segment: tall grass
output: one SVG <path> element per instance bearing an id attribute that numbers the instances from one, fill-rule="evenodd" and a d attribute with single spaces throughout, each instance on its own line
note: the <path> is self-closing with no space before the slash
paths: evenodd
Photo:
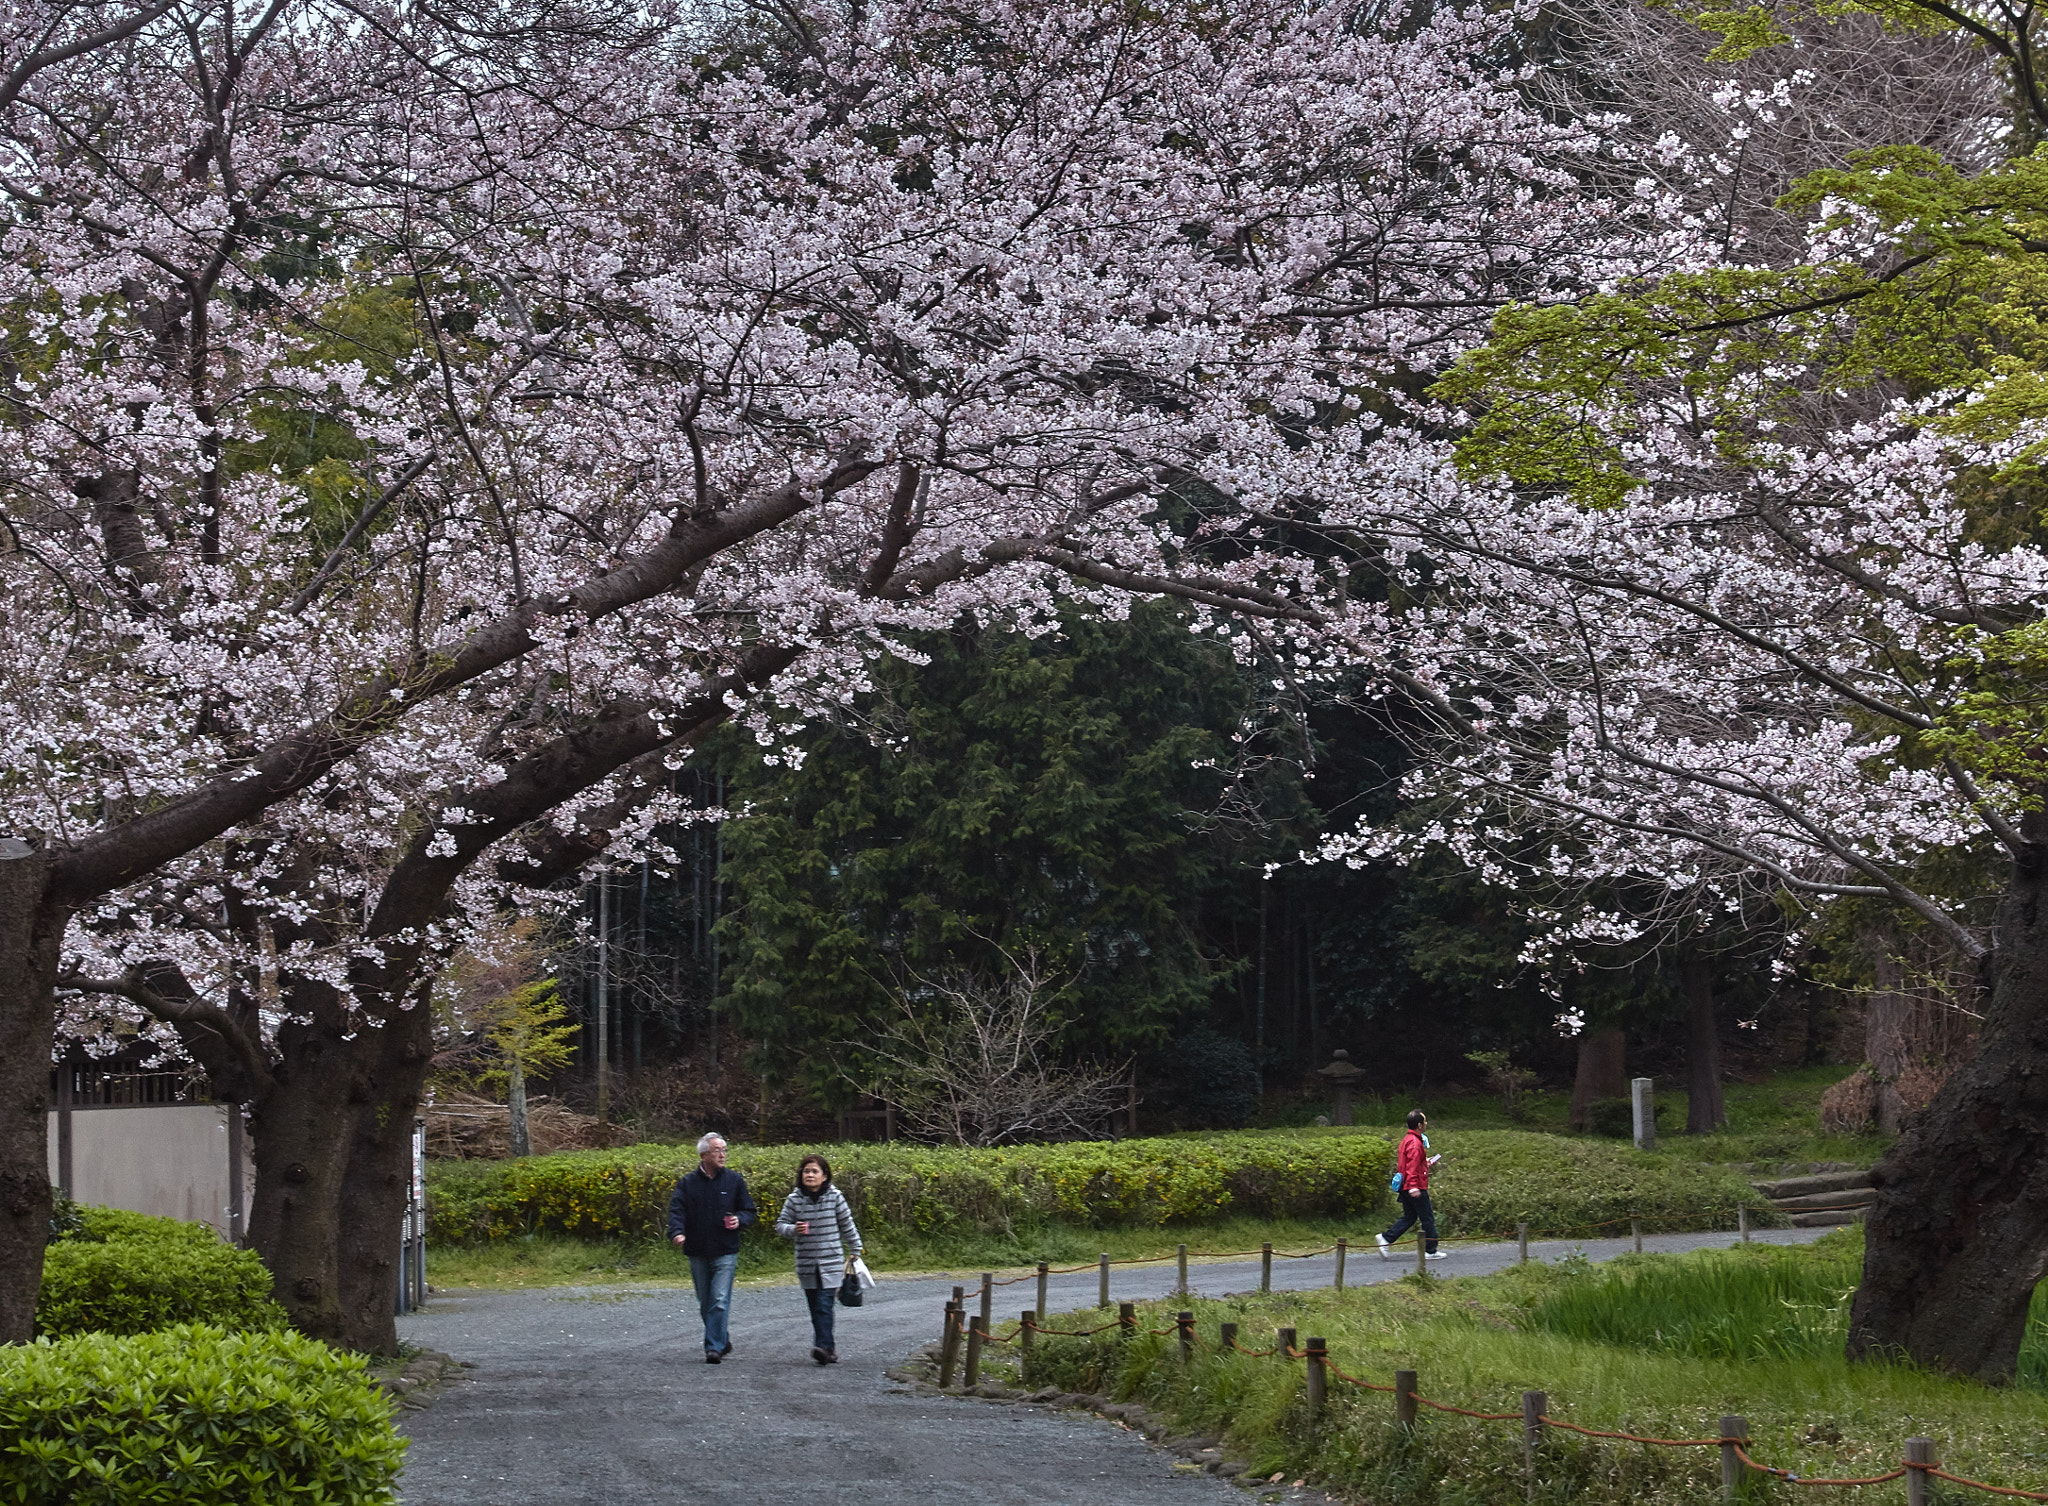
<path id="1" fill-rule="evenodd" d="M 1333 1361 L 1358 1377 L 1385 1385 L 1396 1368 L 1417 1368 L 1425 1396 L 1488 1412 L 1518 1413 L 1523 1390 L 1544 1389 L 1550 1415 L 1595 1427 L 1675 1439 L 1713 1437 L 1722 1413 L 1747 1417 L 1757 1457 L 1803 1475 L 1878 1475 L 1895 1466 L 1906 1436 L 1932 1436 L 1945 1467 L 1993 1484 L 2048 1489 L 2048 1396 L 2028 1387 L 1988 1388 L 1899 1364 L 1849 1363 L 1815 1314 L 1793 1314 L 1786 1303 L 1832 1314 L 1861 1253 L 1853 1232 L 1805 1250 L 1746 1249 L 1630 1258 L 1601 1270 L 1530 1265 L 1483 1277 L 1212 1301 L 1176 1301 L 1145 1313 L 1142 1327 L 1163 1326 L 1167 1306 L 1194 1308 L 1204 1344 L 1192 1366 L 1177 1365 L 1170 1338 L 1045 1340 L 1037 1382 L 1143 1398 L 1189 1430 L 1223 1436 L 1263 1474 L 1280 1469 L 1400 1506 L 1524 1506 L 1531 1500 L 1597 1506 L 1716 1502 L 1720 1489 L 1716 1451 L 1581 1438 L 1553 1429 L 1544 1439 L 1533 1489 L 1523 1469 L 1518 1426 L 1427 1412 L 1411 1435 L 1396 1427 L 1389 1398 L 1339 1385 L 1320 1425 L 1305 1414 L 1301 1365 L 1222 1351 L 1214 1345 L 1218 1320 L 1238 1321 L 1246 1348 L 1271 1346 L 1276 1325 L 1327 1337 Z M 1878 1506 L 1901 1498 L 1898 1485 L 1853 1493 L 1841 1506 Z"/>
<path id="2" fill-rule="evenodd" d="M 1860 1280 L 1863 1250 L 1862 1231 L 1854 1228 L 1800 1250 L 1758 1245 L 1678 1262 L 1665 1256 L 1605 1266 L 1567 1268 L 1568 1281 L 1524 1312 L 1521 1326 L 1593 1342 L 1713 1360 L 1762 1361 L 1820 1358 L 1840 1354 L 1846 1342 L 1851 1298 Z M 2048 1289 L 2035 1290 L 2021 1347 L 2018 1384 L 2048 1391 Z"/>

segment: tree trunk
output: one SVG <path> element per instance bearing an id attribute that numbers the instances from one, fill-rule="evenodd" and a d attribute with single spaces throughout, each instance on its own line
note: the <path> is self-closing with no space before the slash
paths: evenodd
<path id="1" fill-rule="evenodd" d="M 342 1294 L 342 1328 L 333 1343 L 363 1353 L 396 1354 L 398 1345 L 394 1310 L 400 1272 L 399 1256 L 411 1166 L 412 1128 L 431 1061 L 431 1013 L 423 1002 L 358 1036 L 356 1044 L 366 1058 L 365 1100 L 357 1105 L 341 1204 L 339 1266 Z"/>
<path id="2" fill-rule="evenodd" d="M 1726 1127 L 1727 1119 L 1722 1087 L 1721 1049 L 1714 1009 L 1712 972 L 1705 958 L 1691 957 L 1682 966 L 1682 985 L 1686 994 L 1688 1026 L 1687 1057 L 1688 1106 L 1687 1133 L 1707 1134 Z"/>
<path id="3" fill-rule="evenodd" d="M 1628 1091 L 1625 1032 L 1618 1026 L 1590 1027 L 1582 1033 L 1579 1042 L 1578 1062 L 1569 1120 L 1572 1129 L 1583 1132 L 1589 1128 L 1589 1108 L 1596 1099 L 1625 1096 Z"/>
<path id="4" fill-rule="evenodd" d="M 354 1108 L 361 1095 L 352 1054 L 362 1035 L 348 1042 L 339 1009 L 326 985 L 303 982 L 288 990 L 287 1007 L 298 1008 L 309 989 L 328 995 L 328 1001 L 311 1011 L 311 1020 L 290 1022 L 278 1032 L 272 1080 L 252 1104 L 251 1125 L 255 1179 L 248 1238 L 272 1274 L 273 1294 L 301 1333 L 337 1344 L 344 1330 L 341 1277 L 334 1232 L 340 1219 Z"/>
<path id="5" fill-rule="evenodd" d="M 1913 1061 L 1912 1042 L 1916 1002 L 1907 991 L 1904 968 L 1894 949 L 1896 940 L 1888 934 L 1873 937 L 1876 986 L 1869 997 L 1866 1014 L 1866 1053 L 1876 1085 L 1876 1124 L 1884 1134 L 1898 1134 L 1906 1115 L 1897 1083 Z"/>
<path id="6" fill-rule="evenodd" d="M 2032 847 L 2018 863 L 1998 913 L 1989 965 L 1989 997 L 1979 1053 L 1949 1077 L 1925 1112 L 1909 1118 L 1903 1134 L 1872 1174 L 1877 1196 L 1868 1223 L 1864 1278 L 1853 1302 L 1848 1350 L 1851 1357 L 1879 1358 L 1900 1353 L 1919 1363 L 1992 1383 L 2012 1380 L 2032 1291 L 2048 1272 L 2048 844 L 2039 839 L 2048 820 L 2028 817 Z"/>
<path id="7" fill-rule="evenodd" d="M 33 1337 L 35 1309 L 52 1208 L 48 1163 L 48 1115 L 55 1013 L 54 990 L 67 916 L 50 895 L 52 859 L 13 839 L 0 839 L 0 1039 L 6 1046 L 0 1053 L 0 1343 L 26 1343 Z"/>
<path id="8" fill-rule="evenodd" d="M 522 1067 L 515 1055 L 508 1060 L 509 1155 L 516 1158 L 532 1155 L 528 1117 L 526 1084 Z"/>

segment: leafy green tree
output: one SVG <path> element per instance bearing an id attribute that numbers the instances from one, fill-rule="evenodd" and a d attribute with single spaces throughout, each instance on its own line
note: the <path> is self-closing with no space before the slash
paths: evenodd
<path id="1" fill-rule="evenodd" d="M 1247 695 L 1226 647 L 1194 637 L 1174 608 L 1153 603 L 1119 624 L 1070 614 L 1063 635 L 1037 639 L 964 625 L 916 645 L 929 662 L 885 661 L 857 711 L 814 730 L 797 765 L 755 759 L 734 772 L 727 801 L 743 814 L 728 829 L 726 874 L 735 903 L 720 931 L 731 948 L 730 995 L 742 1031 L 765 1044 L 771 1059 L 825 1087 L 849 1064 L 841 1043 L 872 1035 L 893 1013 L 898 989 L 920 976 L 1002 973 L 1001 952 L 1033 948 L 1069 980 L 1056 997 L 1067 1050 L 1108 1056 L 1160 1039 L 1172 1021 L 1203 1008 L 1229 964 L 1200 939 L 1193 920 L 1204 897 L 1234 875 L 1223 847 L 1202 830 L 1200 814 L 1214 806 Z"/>

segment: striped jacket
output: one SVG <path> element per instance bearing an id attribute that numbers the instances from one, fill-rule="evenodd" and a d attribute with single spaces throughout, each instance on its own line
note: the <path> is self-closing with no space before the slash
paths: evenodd
<path id="1" fill-rule="evenodd" d="M 801 1188 L 790 1192 L 777 1216 L 776 1233 L 795 1241 L 795 1262 L 800 1284 L 807 1287 L 838 1286 L 846 1259 L 862 1252 L 862 1243 L 847 1201 L 838 1188 L 829 1186 L 816 1196 Z M 798 1235 L 796 1224 L 808 1221 L 809 1233 Z"/>

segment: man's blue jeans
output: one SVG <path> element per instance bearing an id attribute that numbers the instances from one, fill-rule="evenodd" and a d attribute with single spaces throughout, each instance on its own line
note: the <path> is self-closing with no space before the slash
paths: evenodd
<path id="1" fill-rule="evenodd" d="M 689 1255 L 688 1260 L 704 1326 L 704 1347 L 707 1352 L 721 1352 L 730 1347 L 729 1316 L 738 1257 L 736 1253 L 712 1257 Z"/>

